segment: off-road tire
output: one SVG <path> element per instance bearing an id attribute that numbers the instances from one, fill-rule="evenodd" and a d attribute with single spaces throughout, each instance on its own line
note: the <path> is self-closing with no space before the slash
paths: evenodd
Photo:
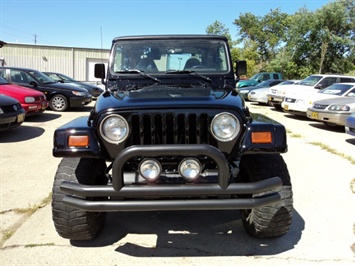
<path id="1" fill-rule="evenodd" d="M 67 98 L 64 96 L 60 94 L 55 94 L 57 95 L 52 96 L 49 102 L 49 105 L 50 107 L 53 111 L 62 112 L 68 109 L 69 108 L 69 104 Z"/>
<path id="2" fill-rule="evenodd" d="M 104 160 L 88 158 L 63 158 L 58 167 L 55 177 L 52 196 L 52 216 L 57 233 L 62 237 L 72 240 L 89 240 L 95 238 L 95 237 L 103 226 L 106 218 L 106 213 L 101 213 L 89 212 L 70 207 L 63 204 L 63 197 L 66 195 L 60 191 L 60 186 L 63 181 L 68 181 L 87 185 L 102 184 L 106 183 L 105 171 L 106 165 Z"/>
<path id="3" fill-rule="evenodd" d="M 280 154 L 258 154 L 256 155 L 243 155 L 240 164 L 240 171 L 237 177 L 238 180 L 242 182 L 254 182 L 263 180 L 277 176 L 281 178 L 283 184 L 281 190 L 279 190 L 282 201 L 265 206 L 247 210 L 240 210 L 241 218 L 246 232 L 256 238 L 272 238 L 279 237 L 287 233 L 291 225 L 293 213 L 293 196 L 291 183 L 289 173 L 286 165 Z M 264 193 L 250 195 L 250 197 L 261 197 Z M 277 190 L 271 190 L 274 192 Z M 272 191 L 265 192 L 268 193 Z"/>

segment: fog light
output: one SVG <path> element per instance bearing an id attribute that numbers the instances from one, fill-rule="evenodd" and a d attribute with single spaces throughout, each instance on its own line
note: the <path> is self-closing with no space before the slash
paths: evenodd
<path id="1" fill-rule="evenodd" d="M 141 162 L 139 166 L 139 171 L 142 177 L 149 181 L 153 181 L 157 179 L 160 176 L 162 167 L 161 166 L 159 162 L 153 159 L 146 159 Z"/>
<path id="2" fill-rule="evenodd" d="M 200 175 L 201 171 L 201 165 L 199 161 L 195 159 L 189 158 L 182 161 L 179 166 L 179 172 L 186 180 L 190 181 L 196 178 Z"/>

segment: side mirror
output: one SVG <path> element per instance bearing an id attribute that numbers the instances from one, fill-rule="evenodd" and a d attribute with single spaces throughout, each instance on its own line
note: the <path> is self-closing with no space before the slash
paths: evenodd
<path id="1" fill-rule="evenodd" d="M 105 79 L 105 65 L 101 63 L 97 63 L 99 64 L 95 64 L 94 73 L 95 78 L 98 78 Z"/>
<path id="2" fill-rule="evenodd" d="M 38 85 L 35 81 L 31 81 L 29 84 L 34 87 L 37 87 Z"/>
<path id="3" fill-rule="evenodd" d="M 247 64 L 245 60 L 240 60 L 242 61 L 237 61 L 236 64 L 236 76 L 246 75 L 247 73 Z"/>

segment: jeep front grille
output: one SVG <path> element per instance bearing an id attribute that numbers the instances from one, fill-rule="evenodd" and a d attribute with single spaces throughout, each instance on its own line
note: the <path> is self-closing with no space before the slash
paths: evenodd
<path id="1" fill-rule="evenodd" d="M 131 145 L 167 144 L 203 144 L 207 143 L 212 144 L 208 127 L 209 125 L 209 116 L 205 113 L 198 114 L 176 113 L 177 114 L 170 113 L 166 114 L 131 114 L 129 123 L 131 126 Z"/>

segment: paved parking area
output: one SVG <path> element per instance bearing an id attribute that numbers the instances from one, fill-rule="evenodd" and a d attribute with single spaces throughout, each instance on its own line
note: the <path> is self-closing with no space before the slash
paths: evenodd
<path id="1" fill-rule="evenodd" d="M 350 185 L 355 176 L 355 139 L 338 129 L 330 129 L 318 123 L 279 112 L 270 107 L 249 104 L 251 111 L 265 114 L 285 125 L 288 131 L 289 152 L 283 155 L 289 169 L 293 184 L 295 213 L 290 232 L 282 238 L 262 240 L 252 238 L 245 233 L 238 212 L 222 211 L 109 213 L 105 228 L 102 233 L 96 240 L 85 242 L 70 241 L 61 238 L 56 234 L 51 218 L 51 208 L 46 199 L 51 193 L 53 177 L 60 159 L 52 156 L 53 133 L 56 128 L 78 116 L 88 115 L 90 106 L 63 113 L 45 112 L 42 116 L 29 118 L 22 126 L 14 131 L 0 133 L 1 234 L 9 238 L 1 244 L 0 265 L 152 265 L 156 264 L 185 265 L 322 265 L 347 265 L 354 264 L 354 249 L 355 195 L 352 191 Z M 30 209 L 37 210 L 34 214 L 28 215 Z"/>

